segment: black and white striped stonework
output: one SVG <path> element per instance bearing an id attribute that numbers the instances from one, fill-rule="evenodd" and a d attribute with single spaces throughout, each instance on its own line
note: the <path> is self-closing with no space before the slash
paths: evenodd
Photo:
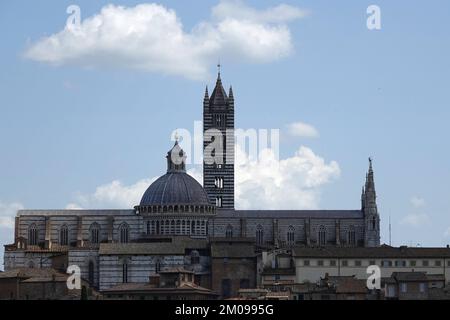
<path id="1" fill-rule="evenodd" d="M 210 203 L 217 206 L 219 208 L 234 209 L 234 147 L 235 143 L 234 138 L 234 99 L 231 86 L 228 95 L 227 95 L 221 81 L 219 72 L 215 87 L 210 97 L 206 88 L 204 100 L 203 119 L 204 145 L 203 186 L 207 193 Z M 215 157 L 221 159 L 220 163 L 207 163 L 206 159 L 211 159 L 211 155 L 206 147 L 214 140 L 214 133 L 210 130 L 219 130 L 222 136 L 223 153 L 219 150 L 215 150 Z"/>

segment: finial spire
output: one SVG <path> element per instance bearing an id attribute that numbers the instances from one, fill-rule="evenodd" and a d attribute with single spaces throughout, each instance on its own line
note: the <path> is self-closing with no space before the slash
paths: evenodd
<path id="1" fill-rule="evenodd" d="M 186 159 L 186 155 L 178 143 L 179 137 L 177 131 L 175 134 L 175 143 L 171 150 L 168 151 L 166 156 L 167 160 L 167 172 L 185 172 L 186 168 L 185 165 Z"/>
<path id="2" fill-rule="evenodd" d="M 221 67 L 220 60 L 219 58 L 217 66 L 218 70 L 218 79 L 220 79 L 221 71 Z"/>

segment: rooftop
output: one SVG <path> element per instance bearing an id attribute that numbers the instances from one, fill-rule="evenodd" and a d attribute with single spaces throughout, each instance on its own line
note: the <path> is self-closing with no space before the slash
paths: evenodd
<path id="1" fill-rule="evenodd" d="M 440 247 L 442 248 L 393 247 L 384 246 L 379 247 L 374 247 L 370 248 L 366 247 L 327 247 L 319 248 L 297 247 L 293 248 L 293 256 L 299 258 L 299 257 L 308 258 L 445 258 L 450 257 L 450 248 Z"/>
<path id="2" fill-rule="evenodd" d="M 184 238 L 182 239 L 178 239 L 173 242 L 162 242 L 140 243 L 100 243 L 99 255 L 125 255 L 142 254 L 177 255 L 184 255 L 186 249 L 203 249 L 207 248 L 207 241 L 203 239 L 190 239 Z"/>

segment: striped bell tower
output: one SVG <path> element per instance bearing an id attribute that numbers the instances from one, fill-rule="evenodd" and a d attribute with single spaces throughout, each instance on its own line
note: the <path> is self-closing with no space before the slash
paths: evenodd
<path id="1" fill-rule="evenodd" d="M 220 64 L 218 64 L 218 74 L 215 87 L 210 97 L 206 88 L 203 104 L 203 150 L 204 154 L 203 173 L 203 186 L 207 193 L 210 202 L 219 208 L 228 209 L 234 209 L 234 104 L 233 92 L 231 86 L 227 95 L 221 81 Z M 212 152 L 209 146 L 214 142 L 220 142 L 215 140 L 219 131 L 221 139 L 221 148 Z M 221 161 L 216 161 L 207 163 L 207 158 L 211 159 L 211 154 Z"/>

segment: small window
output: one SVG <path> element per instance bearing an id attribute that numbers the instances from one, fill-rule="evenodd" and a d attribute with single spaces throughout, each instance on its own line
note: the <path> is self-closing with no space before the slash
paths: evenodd
<path id="1" fill-rule="evenodd" d="M 436 260 L 435 262 L 435 266 L 437 267 L 441 267 L 441 261 L 440 260 Z"/>
<path id="2" fill-rule="evenodd" d="M 190 254 L 191 260 L 191 264 L 199 264 L 200 262 L 200 255 L 198 251 L 196 250 L 192 250 Z"/>
<path id="3" fill-rule="evenodd" d="M 410 266 L 413 267 L 417 266 L 416 265 L 416 261 L 415 260 L 411 260 L 410 262 Z"/>
<path id="4" fill-rule="evenodd" d="M 224 182 L 223 177 L 216 177 L 214 181 L 215 185 L 215 187 L 219 189 L 223 189 Z"/>
<path id="5" fill-rule="evenodd" d="M 423 260 L 422 262 L 422 266 L 427 267 L 429 266 L 429 261 L 427 260 Z"/>
<path id="6" fill-rule="evenodd" d="M 128 265 L 126 262 L 122 264 L 122 282 L 124 283 L 128 283 Z"/>
<path id="7" fill-rule="evenodd" d="M 37 245 L 38 243 L 38 231 L 36 225 L 34 223 L 30 225 L 28 232 L 28 244 L 31 245 Z"/>
<path id="8" fill-rule="evenodd" d="M 382 266 L 385 267 L 392 267 L 392 261 L 390 260 L 383 260 L 382 262 Z"/>
<path id="9" fill-rule="evenodd" d="M 60 239 L 60 245 L 63 246 L 67 246 L 68 244 L 68 227 L 65 225 L 63 225 L 60 230 L 60 236 L 59 241 Z"/>
<path id="10" fill-rule="evenodd" d="M 230 225 L 228 225 L 226 229 L 226 230 L 225 234 L 226 238 L 232 238 L 233 236 L 233 227 Z"/>
<path id="11" fill-rule="evenodd" d="M 323 266 L 324 265 L 324 261 L 322 260 L 318 260 L 318 266 Z"/>
<path id="12" fill-rule="evenodd" d="M 98 244 L 100 242 L 99 239 L 99 230 L 100 228 L 98 224 L 97 223 L 93 223 L 91 226 L 90 231 L 90 238 L 91 243 L 96 244 Z"/>
<path id="13" fill-rule="evenodd" d="M 129 228 L 127 224 L 125 223 L 121 225 L 119 229 L 120 233 L 120 243 L 128 243 L 129 241 Z"/>
<path id="14" fill-rule="evenodd" d="M 319 228 L 318 235 L 318 242 L 319 246 L 325 246 L 327 243 L 327 232 L 325 227 L 324 226 L 320 226 Z"/>
<path id="15" fill-rule="evenodd" d="M 362 264 L 361 260 L 355 260 L 355 266 L 360 267 Z"/>
<path id="16" fill-rule="evenodd" d="M 263 229 L 261 225 L 258 225 L 256 231 L 256 244 L 259 246 L 263 245 L 264 241 L 264 234 Z"/>
<path id="17" fill-rule="evenodd" d="M 334 267 L 335 265 L 336 267 L 336 260 L 330 260 L 330 266 Z"/>
<path id="18" fill-rule="evenodd" d="M 343 260 L 342 262 L 342 266 L 347 267 L 348 265 L 348 261 L 347 260 Z"/>
<path id="19" fill-rule="evenodd" d="M 222 198 L 223 197 L 220 196 L 216 197 L 216 207 L 217 207 L 221 208 L 222 206 Z"/>
<path id="20" fill-rule="evenodd" d="M 310 266 L 310 260 L 304 260 L 304 266 Z"/>
<path id="21" fill-rule="evenodd" d="M 398 267 L 406 267 L 406 261 L 402 260 L 396 260 L 395 262 L 395 266 Z"/>
<path id="22" fill-rule="evenodd" d="M 376 265 L 376 261 L 374 260 L 370 260 L 369 263 L 369 265 Z"/>
<path id="23" fill-rule="evenodd" d="M 426 284 L 424 283 L 420 283 L 419 289 L 421 293 L 424 293 L 426 289 Z"/>
<path id="24" fill-rule="evenodd" d="M 293 226 L 289 226 L 286 237 L 287 239 L 287 244 L 290 245 L 294 245 L 295 243 L 295 228 Z"/>
<path id="25" fill-rule="evenodd" d="M 351 246 L 355 246 L 356 244 L 356 234 L 355 230 L 353 226 L 350 226 L 348 231 L 347 240 L 349 245 Z"/>
<path id="26" fill-rule="evenodd" d="M 406 293 L 407 291 L 407 283 L 400 283 L 400 290 L 402 293 Z"/>

